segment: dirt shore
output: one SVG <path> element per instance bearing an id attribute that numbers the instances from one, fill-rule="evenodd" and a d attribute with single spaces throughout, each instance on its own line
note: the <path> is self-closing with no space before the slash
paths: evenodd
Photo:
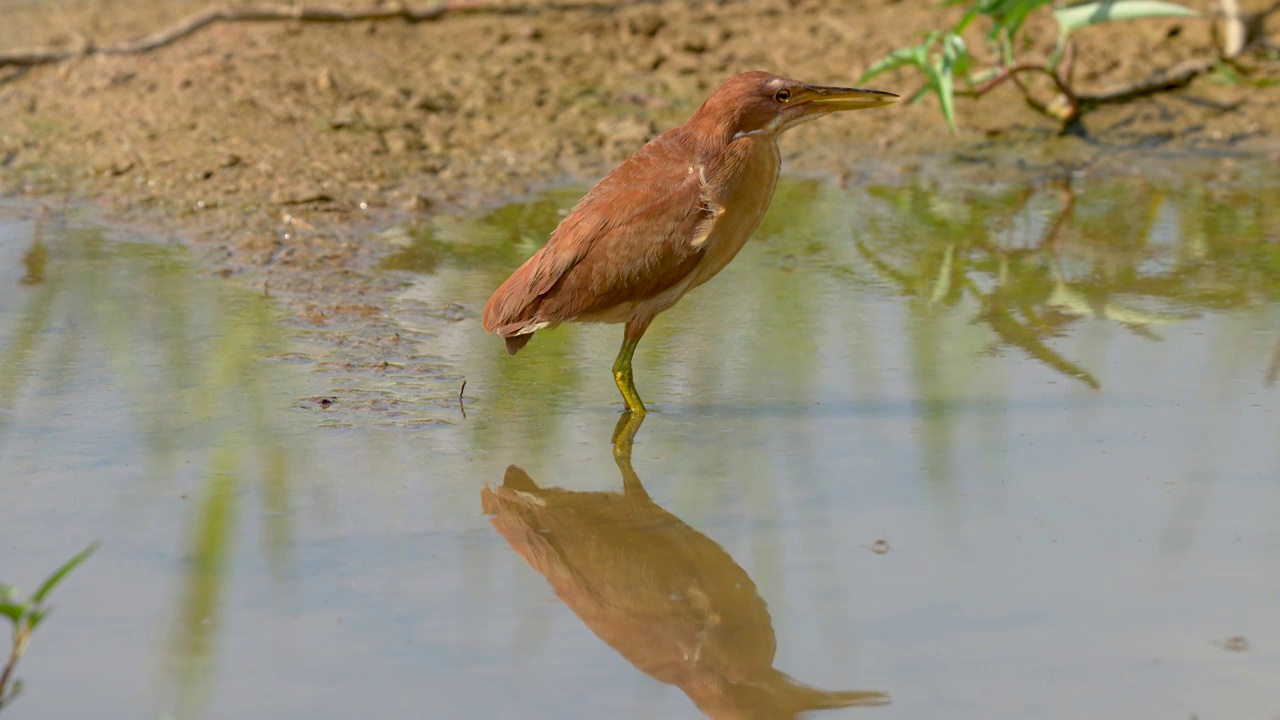
<path id="1" fill-rule="evenodd" d="M 362 248 L 341 244 L 308 254 L 306 241 L 320 234 L 356 238 L 337 226 L 391 214 L 494 204 L 548 185 L 593 179 L 662 129 L 681 122 L 718 80 L 742 70 L 762 67 L 812 81 L 851 83 L 871 62 L 951 17 L 931 4 L 887 0 L 748 0 L 723 4 L 669 0 L 657 3 L 556 5 L 505 14 L 480 10 L 415 24 L 398 21 L 322 24 L 275 22 L 218 24 L 156 51 L 134 56 L 95 56 L 37 68 L 0 84 L 0 157 L 5 161 L 4 190 L 103 198 L 118 210 L 155 209 L 168 222 L 230 254 L 228 267 L 350 264 Z M 980 102 L 961 101 L 959 134 L 948 136 L 933 100 L 808 125 L 785 139 L 788 171 L 829 174 L 910 171 L 922 154 L 1018 156 L 1032 163 L 1090 163 L 1100 147 L 1272 151 L 1280 128 L 1280 91 L 1229 84 L 1209 75 L 1182 91 L 1100 110 L 1085 118 L 1092 139 L 1056 138 L 1057 125 L 1027 109 L 1011 86 Z M 208 4 L 192 0 L 83 2 L 21 3 L 7 11 L 0 47 L 75 45 L 79 35 L 99 43 L 142 36 Z M 1209 20 L 1132 22 L 1081 33 L 1079 83 L 1086 89 L 1123 83 L 1206 53 L 1211 46 Z M 872 85 L 901 92 L 915 91 L 919 77 L 903 72 L 878 78 Z M 1032 32 L 1047 48 L 1051 27 Z"/>
<path id="2" fill-rule="evenodd" d="M 814 82 L 852 84 L 872 61 L 956 17 L 956 10 L 900 0 L 662 0 L 658 2 L 478 6 L 428 22 L 366 21 L 344 23 L 254 22 L 216 24 L 154 51 L 128 56 L 91 55 L 25 70 L 0 68 L 0 193 L 95 201 L 112 216 L 188 242 L 214 271 L 271 287 L 307 317 L 376 316 L 376 290 L 396 281 L 366 269 L 386 250 L 369 231 L 438 211 L 494 205 L 566 182 L 589 183 L 660 130 L 683 121 L 718 81 L 741 70 L 766 69 Z M 1262 86 L 1280 76 L 1275 51 L 1242 58 L 1265 83 L 1233 83 L 1211 72 L 1184 89 L 1094 111 L 1085 118 L 1088 137 L 1059 136 L 1057 124 L 1029 110 L 1011 86 L 980 101 L 960 100 L 958 134 L 949 135 L 933 100 L 815 122 L 784 138 L 784 172 L 829 175 L 847 182 L 936 171 L 985 177 L 1076 168 L 1125 168 L 1151 153 L 1280 154 L 1280 91 Z M 61 3 L 8 0 L 0 30 L 0 49 L 104 43 L 144 36 L 208 5 L 194 0 L 67 0 Z M 1084 90 L 1115 86 L 1211 53 L 1211 19 L 1142 21 L 1090 29 L 1079 36 L 1077 79 Z M 904 71 L 876 78 L 868 85 L 907 94 L 919 88 L 920 77 Z M 1040 20 L 1025 56 L 1041 58 L 1053 42 L 1053 29 Z M 1261 31 L 1275 39 L 1280 13 L 1272 13 Z M 329 7 L 367 7 L 370 1 L 330 2 Z M 1246 12 L 1264 9 L 1264 2 L 1248 2 Z"/>

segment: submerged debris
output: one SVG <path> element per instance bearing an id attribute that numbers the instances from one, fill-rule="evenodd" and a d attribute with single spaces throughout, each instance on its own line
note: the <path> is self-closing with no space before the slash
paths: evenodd
<path id="1" fill-rule="evenodd" d="M 885 539 L 881 538 L 868 545 L 862 546 L 866 549 L 876 554 L 886 554 L 892 549 L 889 543 Z"/>
<path id="2" fill-rule="evenodd" d="M 1216 643 L 1225 650 L 1232 652 L 1243 652 L 1249 650 L 1249 644 L 1248 639 L 1241 635 L 1231 636 Z"/>

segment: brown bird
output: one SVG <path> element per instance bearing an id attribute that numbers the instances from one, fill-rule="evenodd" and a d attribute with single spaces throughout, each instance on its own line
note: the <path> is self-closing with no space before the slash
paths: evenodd
<path id="1" fill-rule="evenodd" d="M 518 466 L 509 466 L 500 486 L 482 488 L 482 509 L 512 549 L 548 581 L 556 594 L 591 631 L 641 671 L 662 682 L 678 686 L 706 714 L 716 719 L 789 720 L 811 710 L 885 704 L 891 699 L 884 692 L 865 690 L 826 691 L 801 683 L 774 667 L 777 640 L 768 608 L 749 575 L 720 545 L 652 501 L 630 461 L 631 440 L 640 425 L 637 415 L 624 415 L 615 434 L 615 458 L 623 479 L 623 492 L 574 491 L 540 486 Z"/>
<path id="2" fill-rule="evenodd" d="M 655 316 L 726 267 L 756 229 L 770 204 L 781 164 L 776 138 L 789 128 L 832 112 L 873 108 L 893 103 L 897 96 L 884 91 L 811 85 L 764 72 L 747 72 L 728 79 L 715 89 L 688 122 L 651 140 L 600 181 L 559 224 L 547 244 L 519 268 L 497 289 L 484 308 L 482 327 L 504 337 L 508 354 L 516 354 L 538 330 L 553 328 L 561 322 L 625 323 L 624 342 L 612 368 L 615 380 L 631 413 L 641 417 L 646 410 L 634 386 L 631 363 L 635 348 Z"/>

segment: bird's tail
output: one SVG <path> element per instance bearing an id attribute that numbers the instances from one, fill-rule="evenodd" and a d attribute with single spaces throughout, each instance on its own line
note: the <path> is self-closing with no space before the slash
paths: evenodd
<path id="1" fill-rule="evenodd" d="M 517 335 L 504 338 L 506 349 L 509 355 L 514 355 L 528 343 L 533 336 L 533 332 Z"/>

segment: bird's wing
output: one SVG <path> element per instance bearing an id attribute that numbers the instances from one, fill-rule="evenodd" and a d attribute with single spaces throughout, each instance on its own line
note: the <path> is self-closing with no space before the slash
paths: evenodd
<path id="1" fill-rule="evenodd" d="M 606 177 L 578 203 L 554 231 L 548 243 L 508 279 L 491 298 L 485 311 L 484 326 L 506 336 L 534 324 L 563 321 L 600 312 L 623 302 L 648 298 L 667 290 L 690 273 L 706 250 L 698 240 L 707 234 L 717 211 L 705 192 L 706 181 L 689 150 L 668 134 L 648 143 Z"/>

